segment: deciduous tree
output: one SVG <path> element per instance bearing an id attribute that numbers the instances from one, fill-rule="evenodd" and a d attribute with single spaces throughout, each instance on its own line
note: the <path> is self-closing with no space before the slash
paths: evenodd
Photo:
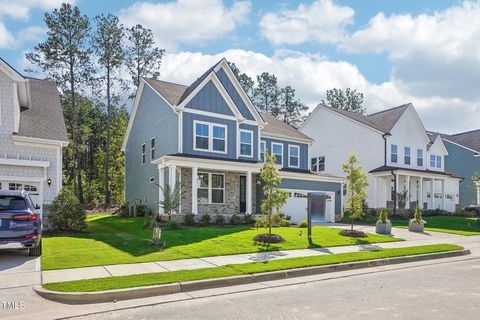
<path id="1" fill-rule="evenodd" d="M 367 176 L 363 171 L 360 165 L 359 161 L 356 156 L 352 154 L 348 157 L 347 162 L 342 165 L 343 171 L 345 172 L 347 181 L 347 197 L 344 209 L 350 214 L 351 224 L 351 230 L 353 230 L 354 224 L 354 220 L 362 217 L 364 212 L 363 211 L 363 204 L 366 198 L 366 190 L 368 186 Z"/>
<path id="2" fill-rule="evenodd" d="M 348 88 L 345 89 L 345 90 L 334 88 L 326 91 L 326 100 L 322 100 L 320 103 L 321 106 L 335 108 L 363 114 L 365 113 L 365 109 L 362 107 L 364 94 Z"/>

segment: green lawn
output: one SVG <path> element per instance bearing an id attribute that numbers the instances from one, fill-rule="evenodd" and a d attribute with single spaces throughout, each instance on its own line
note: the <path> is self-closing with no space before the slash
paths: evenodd
<path id="1" fill-rule="evenodd" d="M 264 233 L 265 229 L 257 230 L 248 226 L 191 228 L 185 228 L 178 230 L 163 230 L 162 238 L 166 241 L 167 247 L 162 250 L 150 245 L 151 235 L 151 230 L 143 229 L 143 218 L 120 218 L 116 216 L 98 215 L 89 219 L 86 231 L 79 233 L 46 235 L 43 239 L 42 269 L 47 270 L 105 265 L 191 258 L 234 254 L 259 252 L 269 250 L 284 250 L 308 248 L 307 230 L 299 228 L 275 228 L 274 232 L 283 236 L 286 242 L 267 246 L 256 243 L 252 240 L 257 233 Z M 403 239 L 373 234 L 369 234 L 367 238 L 355 238 L 345 237 L 338 234 L 339 230 L 326 227 L 313 227 L 313 247 L 324 247 L 399 241 Z"/>
<path id="2" fill-rule="evenodd" d="M 242 275 L 264 272 L 297 268 L 350 262 L 384 258 L 414 255 L 429 253 L 459 250 L 463 249 L 462 247 L 448 244 L 440 244 L 438 245 L 432 245 L 370 251 L 338 254 L 283 259 L 252 263 L 227 265 L 222 267 L 154 273 L 85 280 L 81 280 L 46 284 L 43 286 L 47 289 L 65 292 L 87 292 L 118 289 L 171 283 Z"/>
<path id="3" fill-rule="evenodd" d="M 480 235 L 480 226 L 477 222 L 477 218 L 464 217 L 458 216 L 433 216 L 429 217 L 424 217 L 424 220 L 428 222 L 425 226 L 425 230 L 442 232 L 463 235 L 469 236 L 472 235 Z M 392 220 L 392 225 L 396 227 L 408 227 L 408 220 Z"/>

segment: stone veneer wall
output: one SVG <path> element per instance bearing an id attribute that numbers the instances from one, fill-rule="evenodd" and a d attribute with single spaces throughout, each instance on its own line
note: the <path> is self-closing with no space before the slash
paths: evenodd
<path id="1" fill-rule="evenodd" d="M 213 215 L 218 213 L 221 214 L 228 214 L 239 213 L 240 179 L 241 173 L 208 171 L 206 170 L 199 170 L 199 172 L 204 172 L 221 173 L 225 174 L 225 199 L 224 204 L 198 204 L 198 213 L 201 214 L 208 213 Z M 181 206 L 181 214 L 185 214 L 192 213 L 192 170 L 189 168 L 181 168 L 181 179 L 183 196 Z M 256 175 L 252 175 L 252 201 L 253 213 L 256 213 L 256 196 L 255 187 L 257 179 Z"/>

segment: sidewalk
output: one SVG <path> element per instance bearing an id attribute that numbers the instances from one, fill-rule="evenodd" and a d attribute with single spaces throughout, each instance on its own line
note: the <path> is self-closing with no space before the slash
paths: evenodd
<path id="1" fill-rule="evenodd" d="M 129 264 L 124 264 L 78 268 L 42 271 L 42 283 L 47 283 L 77 280 L 112 277 L 146 273 L 175 271 L 180 270 L 189 270 L 203 268 L 212 268 L 230 264 L 239 264 L 300 257 L 374 250 L 384 248 L 399 248 L 424 245 L 449 243 L 454 244 L 465 242 L 466 238 L 473 241 L 479 241 L 480 236 L 467 237 L 458 235 L 434 232 L 428 232 L 421 234 L 409 232 L 408 230 L 399 228 L 393 228 L 392 232 L 395 237 L 403 238 L 406 241 L 385 243 L 332 247 L 275 251 L 255 253 L 232 255 L 177 260 L 152 262 Z M 374 232 L 374 227 L 368 226 L 357 226 L 356 229 L 372 233 Z M 329 224 L 330 227 L 345 228 L 349 226 L 343 225 L 335 225 Z"/>

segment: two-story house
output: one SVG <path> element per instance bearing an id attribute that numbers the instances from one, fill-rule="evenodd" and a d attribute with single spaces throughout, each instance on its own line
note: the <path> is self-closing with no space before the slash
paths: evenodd
<path id="1" fill-rule="evenodd" d="M 306 218 L 306 193 L 310 191 L 321 191 L 329 195 L 324 220 L 333 221 L 341 212 L 341 178 L 319 172 L 312 173 L 309 169 L 310 148 L 313 142 L 311 138 L 271 116 L 258 112 L 240 85 L 225 59 L 222 59 L 189 86 L 151 79 L 142 79 L 134 103 L 123 146 L 126 164 L 126 202 L 146 205 L 152 212 L 163 212 L 159 203 L 164 195 L 158 186 L 181 184 L 183 197 L 178 214 L 224 214 L 259 213 L 263 193 L 258 174 L 262 164 L 264 150 L 274 154 L 282 177 L 281 187 L 289 191 L 290 197 L 282 211 L 297 221 Z"/>
<path id="2" fill-rule="evenodd" d="M 47 80 L 42 80 L 24 77 L 0 58 L 0 190 L 18 191 L 23 190 L 29 193 L 34 203 L 39 205 L 43 211 L 58 193 L 62 185 L 62 150 L 68 143 L 62 108 L 61 108 L 59 96 L 55 83 Z"/>
<path id="3" fill-rule="evenodd" d="M 408 104 L 369 115 L 363 115 L 333 108 L 317 106 L 301 127 L 300 131 L 313 138 L 314 142 L 311 148 L 311 167 L 312 171 L 325 172 L 338 176 L 344 175 L 342 165 L 350 154 L 356 154 L 368 178 L 367 203 L 371 208 L 398 208 L 401 193 L 406 195 L 405 208 L 414 208 L 417 204 L 424 209 L 438 208 L 453 212 L 459 202 L 459 184 L 461 178 L 445 171 L 445 156 L 449 155 L 440 135 L 429 136 L 412 104 Z"/>
<path id="4" fill-rule="evenodd" d="M 441 134 L 441 135 L 449 154 L 445 159 L 445 166 L 446 170 L 464 178 L 464 180 L 460 183 L 459 196 L 459 203 L 462 208 L 470 204 L 480 204 L 480 130 L 474 130 L 472 131 L 464 132 L 451 135 Z"/>

